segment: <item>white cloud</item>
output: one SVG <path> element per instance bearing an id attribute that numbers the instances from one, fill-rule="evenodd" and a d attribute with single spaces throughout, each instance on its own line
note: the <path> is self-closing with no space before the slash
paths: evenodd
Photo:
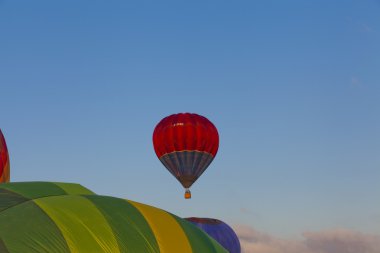
<path id="1" fill-rule="evenodd" d="M 361 28 L 363 31 L 368 33 L 373 32 L 373 29 L 366 24 L 365 23 L 361 23 Z"/>
<path id="2" fill-rule="evenodd" d="M 380 253 L 380 236 L 365 234 L 351 230 L 340 229 L 315 232 L 307 232 L 303 233 L 303 239 L 299 240 L 287 240 L 278 238 L 258 231 L 250 227 L 242 225 L 234 227 L 240 241 L 242 249 L 242 253 Z"/>

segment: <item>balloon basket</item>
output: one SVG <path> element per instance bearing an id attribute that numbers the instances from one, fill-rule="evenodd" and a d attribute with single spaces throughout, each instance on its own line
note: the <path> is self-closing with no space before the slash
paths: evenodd
<path id="1" fill-rule="evenodd" d="M 185 194 L 184 195 L 185 199 L 191 199 L 191 193 L 189 189 L 186 189 Z"/>

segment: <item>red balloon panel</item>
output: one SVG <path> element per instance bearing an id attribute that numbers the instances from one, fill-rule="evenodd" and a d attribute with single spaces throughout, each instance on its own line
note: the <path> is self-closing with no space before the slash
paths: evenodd
<path id="1" fill-rule="evenodd" d="M 9 159 L 8 150 L 6 144 L 5 139 L 0 129 L 0 183 L 7 182 L 9 182 L 10 173 L 9 172 L 9 167 L 10 167 L 9 163 Z"/>
<path id="2" fill-rule="evenodd" d="M 153 134 L 153 141 L 155 152 L 159 158 L 163 155 L 177 151 L 194 151 L 210 153 L 215 158 L 219 144 L 219 136 L 216 127 L 206 118 L 197 114 L 185 113 L 180 113 L 171 115 L 161 120 L 156 127 Z"/>

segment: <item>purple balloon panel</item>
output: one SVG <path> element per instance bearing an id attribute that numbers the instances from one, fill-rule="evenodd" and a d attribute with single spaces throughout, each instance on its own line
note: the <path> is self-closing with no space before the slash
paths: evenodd
<path id="1" fill-rule="evenodd" d="M 189 218 L 184 218 L 189 221 L 201 229 L 214 239 L 226 249 L 231 253 L 241 253 L 241 248 L 239 240 L 236 234 L 230 226 L 223 222 L 219 220 L 210 218 L 200 218 L 193 217 Z"/>

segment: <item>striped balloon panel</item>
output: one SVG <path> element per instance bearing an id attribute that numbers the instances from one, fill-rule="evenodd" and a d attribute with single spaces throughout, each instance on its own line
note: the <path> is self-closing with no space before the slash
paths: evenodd
<path id="1" fill-rule="evenodd" d="M 219 136 L 216 128 L 210 120 L 200 115 L 189 113 L 178 113 L 166 117 L 159 122 L 155 128 L 153 135 L 153 143 L 156 154 L 159 158 L 164 155 L 176 151 L 183 151 L 188 150 L 192 151 L 194 150 L 209 153 L 214 156 L 216 155 L 219 145 Z"/>
<path id="2" fill-rule="evenodd" d="M 89 252 L 94 253 L 122 253 L 126 252 L 149 253 L 153 252 L 178 253 L 191 253 L 196 252 L 209 253 L 226 253 L 225 249 L 214 240 L 202 231 L 179 217 L 157 208 L 139 203 L 118 198 L 82 193 L 86 192 L 85 188 L 80 189 L 68 184 L 63 186 L 59 184 L 38 182 L 38 187 L 31 183 L 15 185 L 11 183 L 2 185 L 0 196 L 6 196 L 0 198 L 0 207 L 5 207 L 0 210 L 0 252 L 9 253 L 38 253 L 42 252 L 73 253 Z M 44 194 L 39 190 L 46 183 L 46 190 Z M 26 193 L 28 184 L 33 193 Z M 67 193 L 69 188 L 74 191 L 71 195 Z"/>
<path id="3" fill-rule="evenodd" d="M 214 158 L 211 154 L 203 152 L 193 151 L 183 151 L 181 152 L 173 152 L 160 157 L 160 160 L 163 164 L 169 171 L 185 188 L 189 188 L 202 174 L 207 168 L 210 164 Z"/>
<path id="4" fill-rule="evenodd" d="M 23 200 L 27 200 L 40 198 L 52 196 L 65 195 L 85 195 L 94 194 L 93 192 L 86 188 L 78 184 L 72 183 L 46 182 L 15 182 L 13 183 L 8 183 L 0 184 L 0 191 L 1 197 L 0 202 L 0 211 L 2 210 L 1 206 L 6 204 L 5 196 L 9 201 L 9 206 L 5 207 L 7 208 L 11 207 L 12 203 L 19 204 Z"/>
<path id="5" fill-rule="evenodd" d="M 7 182 L 9 182 L 10 178 L 10 166 L 9 155 L 5 139 L 0 129 L 0 183 Z"/>

